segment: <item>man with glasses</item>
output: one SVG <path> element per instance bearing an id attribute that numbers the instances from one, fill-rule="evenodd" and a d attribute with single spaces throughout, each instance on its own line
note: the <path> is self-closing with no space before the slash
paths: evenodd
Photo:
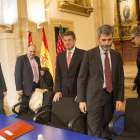
<path id="1" fill-rule="evenodd" d="M 32 91 L 35 91 L 35 88 L 39 88 L 40 84 L 39 85 L 40 73 L 43 77 L 44 73 L 44 72 L 39 70 L 41 69 L 40 62 L 40 58 L 36 56 L 36 46 L 34 45 L 29 45 L 27 48 L 27 53 L 24 55 L 18 57 L 16 62 L 15 69 L 15 76 L 16 90 L 18 91 L 18 95 L 22 96 L 22 101 L 24 101 L 27 103 L 21 104 L 19 111 L 19 115 L 27 113 L 29 108 L 29 97 Z"/>
<path id="2" fill-rule="evenodd" d="M 138 46 L 139 47 L 137 55 L 136 63 L 137 63 L 138 72 L 133 84 L 130 88 L 131 91 L 134 91 L 136 88 L 137 87 L 138 98 L 140 98 L 140 26 L 138 26 L 134 28 L 131 32 L 131 41 L 137 45 L 135 46 Z"/>

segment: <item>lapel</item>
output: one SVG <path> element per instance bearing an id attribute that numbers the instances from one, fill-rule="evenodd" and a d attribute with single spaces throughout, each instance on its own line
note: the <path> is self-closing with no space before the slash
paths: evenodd
<path id="1" fill-rule="evenodd" d="M 66 55 L 66 51 L 65 51 L 63 52 L 62 53 L 62 59 L 64 67 L 66 70 L 67 72 L 67 66 Z"/>
<path id="2" fill-rule="evenodd" d="M 75 47 L 75 50 L 71 60 L 70 65 L 68 71 L 69 71 L 77 59 L 79 50 Z"/>
<path id="3" fill-rule="evenodd" d="M 97 64 L 98 67 L 100 71 L 103 78 L 104 78 L 103 74 L 103 70 L 101 58 L 100 53 L 99 47 L 100 46 L 96 47 L 94 52 L 93 52 L 95 60 L 96 60 Z"/>
<path id="4" fill-rule="evenodd" d="M 114 77 L 115 71 L 116 67 L 115 69 L 116 65 L 116 56 L 112 49 L 110 51 L 111 60 L 112 70 L 112 79 L 114 82 Z"/>
<path id="5" fill-rule="evenodd" d="M 28 58 L 27 54 L 25 54 L 25 61 L 26 59 L 27 66 L 31 73 L 32 73 L 32 70 L 31 65 Z"/>

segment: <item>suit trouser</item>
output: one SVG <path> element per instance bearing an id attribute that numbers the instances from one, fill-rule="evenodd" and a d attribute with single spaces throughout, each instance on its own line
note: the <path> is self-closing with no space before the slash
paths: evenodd
<path id="1" fill-rule="evenodd" d="M 29 100 L 31 96 L 31 92 L 30 95 L 28 96 L 24 95 L 24 91 L 23 90 L 23 94 L 21 98 L 22 98 L 22 102 L 27 102 L 22 104 L 21 105 L 19 111 L 20 116 L 22 114 L 24 114 L 28 113 L 29 107 Z M 38 82 L 37 85 L 34 81 L 33 84 L 32 91 L 30 92 L 36 91 L 35 90 L 35 88 L 39 88 L 40 87 Z"/>
<path id="2" fill-rule="evenodd" d="M 3 98 L 0 98 L 0 114 L 6 115 L 5 112 L 4 108 L 3 107 Z"/>
<path id="3" fill-rule="evenodd" d="M 107 91 L 103 89 L 100 100 L 98 104 L 96 109 L 93 111 L 87 113 L 88 128 L 88 132 L 89 134 L 90 135 L 102 138 L 106 138 L 107 139 L 112 140 L 112 136 L 108 129 L 108 125 L 113 116 L 114 111 L 113 98 L 113 91 L 112 93 L 108 93 Z M 94 100 L 93 101 L 94 103 Z"/>

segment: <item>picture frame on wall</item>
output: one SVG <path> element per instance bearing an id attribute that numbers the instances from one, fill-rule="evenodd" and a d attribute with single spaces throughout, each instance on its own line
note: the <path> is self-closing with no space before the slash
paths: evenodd
<path id="1" fill-rule="evenodd" d="M 132 0 L 122 0 L 119 2 L 120 12 L 120 20 L 122 24 L 125 24 L 132 23 L 133 19 L 133 14 L 132 16 L 133 12 L 133 8 L 132 3 L 133 5 Z"/>

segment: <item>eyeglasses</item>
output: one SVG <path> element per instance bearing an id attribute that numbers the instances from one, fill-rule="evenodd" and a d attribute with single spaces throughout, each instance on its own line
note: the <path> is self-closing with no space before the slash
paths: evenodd
<path id="1" fill-rule="evenodd" d="M 133 41 L 134 40 L 136 36 L 132 37 L 131 41 Z"/>
<path id="2" fill-rule="evenodd" d="M 28 51 L 31 53 L 35 54 L 37 52 L 35 51 Z"/>

